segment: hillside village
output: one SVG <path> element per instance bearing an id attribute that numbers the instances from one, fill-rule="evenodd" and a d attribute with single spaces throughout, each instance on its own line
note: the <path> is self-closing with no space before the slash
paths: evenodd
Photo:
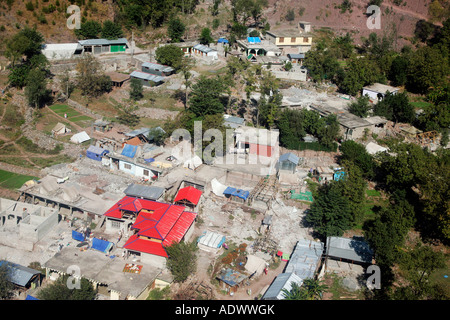
<path id="1" fill-rule="evenodd" d="M 117 31 L 117 25 L 108 30 L 116 35 L 104 37 L 106 27 L 94 37 L 79 36 L 77 40 L 62 42 L 48 41 L 34 29 L 25 26 L 12 35 L 1 60 L 0 155 L 0 268 L 12 271 L 10 291 L 1 299 L 26 300 L 32 299 L 55 300 L 51 287 L 70 278 L 89 284 L 85 295 L 91 300 L 336 300 L 405 299 L 446 300 L 450 296 L 448 280 L 449 190 L 449 79 L 448 56 L 436 65 L 431 63 L 437 51 L 448 52 L 449 19 L 441 23 L 434 35 L 429 35 L 413 50 L 435 50 L 424 54 L 436 74 L 430 82 L 404 64 L 405 81 L 398 80 L 399 71 L 382 71 L 383 65 L 369 59 L 406 59 L 413 65 L 416 51 L 392 51 L 392 57 L 384 57 L 381 38 L 369 37 L 361 46 L 348 41 L 350 34 L 335 36 L 312 21 L 301 20 L 297 15 L 286 28 L 270 28 L 260 22 L 236 30 L 242 16 L 237 15 L 235 24 L 216 33 L 205 27 L 195 36 L 168 30 L 168 38 L 179 37 L 178 41 L 160 40 L 144 44 L 134 32 Z M 355 67 L 360 63 L 375 63 L 383 75 L 351 83 L 353 78 L 371 73 Z M 208 10 L 238 10 L 226 1 L 204 1 L 197 7 Z M 373 266 L 381 267 L 382 291 L 367 281 Z M 420 255 L 415 261 L 434 259 L 435 265 L 425 267 L 404 261 Z M 25 38 L 39 43 L 24 50 L 13 45 Z M 428 281 L 417 280 L 409 270 L 423 271 Z M 175 29 L 183 21 L 174 19 L 167 23 Z M 89 31 L 85 23 L 76 36 Z"/>

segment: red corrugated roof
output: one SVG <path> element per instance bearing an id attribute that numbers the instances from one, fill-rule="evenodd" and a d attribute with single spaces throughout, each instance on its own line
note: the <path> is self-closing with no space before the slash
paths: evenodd
<path id="1" fill-rule="evenodd" d="M 138 137 L 134 137 L 126 141 L 125 142 L 124 144 L 135 145 L 133 146 L 141 145 L 142 143 L 142 142 Z"/>
<path id="2" fill-rule="evenodd" d="M 152 254 L 165 257 L 167 258 L 168 257 L 167 253 L 162 244 L 162 243 L 144 239 L 140 239 L 138 235 L 134 235 L 129 238 L 129 240 L 124 244 L 124 248 L 130 250 Z"/>
<path id="3" fill-rule="evenodd" d="M 197 205 L 202 193 L 201 191 L 191 186 L 180 189 L 177 195 L 174 200 L 174 202 L 177 202 L 181 200 L 187 200 L 195 205 Z"/>
<path id="4" fill-rule="evenodd" d="M 175 225 L 170 231 L 164 240 L 163 243 L 164 246 L 169 246 L 171 245 L 173 241 L 178 242 L 183 238 L 189 228 L 192 224 L 197 215 L 197 213 L 191 212 L 183 212 L 183 213 Z"/>

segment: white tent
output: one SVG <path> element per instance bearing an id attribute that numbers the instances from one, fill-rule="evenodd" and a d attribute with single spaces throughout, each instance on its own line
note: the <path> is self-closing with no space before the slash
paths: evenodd
<path id="1" fill-rule="evenodd" d="M 207 231 L 204 232 L 202 236 L 200 236 L 198 240 L 198 244 L 199 248 L 205 251 L 214 252 L 218 250 L 222 245 L 225 241 L 225 236 L 221 234 L 207 230 Z"/>
<path id="2" fill-rule="evenodd" d="M 370 142 L 366 145 L 366 149 L 369 154 L 373 155 L 379 152 L 389 151 L 388 150 L 388 149 L 377 144 L 372 142 Z"/>
<path id="3" fill-rule="evenodd" d="M 64 134 L 68 132 L 70 132 L 70 128 L 69 130 L 65 125 L 61 123 L 57 123 L 53 129 L 52 128 L 52 133 L 57 135 L 60 134 Z"/>
<path id="4" fill-rule="evenodd" d="M 73 135 L 70 140 L 73 142 L 78 144 L 89 140 L 91 139 L 85 131 L 83 131 Z"/>
<path id="5" fill-rule="evenodd" d="M 251 274 L 255 273 L 255 277 L 263 273 L 265 268 L 266 268 L 266 261 L 261 258 L 254 255 L 248 255 L 247 257 L 247 261 L 245 265 L 245 269 Z"/>
<path id="6" fill-rule="evenodd" d="M 221 183 L 215 178 L 214 177 L 211 181 L 212 191 L 214 194 L 220 197 L 224 197 L 223 193 L 227 187 L 228 186 L 224 185 Z"/>
<path id="7" fill-rule="evenodd" d="M 195 156 L 188 160 L 184 162 L 183 166 L 186 168 L 192 169 L 193 170 L 200 166 L 203 163 L 201 158 L 199 156 L 195 155 Z"/>

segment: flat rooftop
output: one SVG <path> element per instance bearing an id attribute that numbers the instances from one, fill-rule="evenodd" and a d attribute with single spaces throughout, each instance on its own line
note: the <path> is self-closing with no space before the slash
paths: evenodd
<path id="1" fill-rule="evenodd" d="M 79 267 L 81 272 L 81 276 L 91 281 L 108 286 L 108 288 L 119 292 L 125 296 L 130 295 L 136 297 L 162 272 L 162 269 L 140 263 L 137 263 L 130 260 L 124 260 L 120 255 L 116 255 L 114 258 L 94 249 L 89 249 L 85 251 L 81 251 L 74 243 L 72 245 L 65 247 L 52 258 L 45 263 L 44 267 L 53 270 L 66 273 L 69 267 L 75 265 Z M 137 264 L 143 266 L 139 274 L 134 273 L 122 272 L 127 263 L 132 264 Z"/>

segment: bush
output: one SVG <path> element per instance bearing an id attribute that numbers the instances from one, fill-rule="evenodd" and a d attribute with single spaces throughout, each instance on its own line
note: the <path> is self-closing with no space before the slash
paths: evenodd
<path id="1" fill-rule="evenodd" d="M 294 21 L 295 19 L 295 13 L 293 9 L 289 9 L 285 17 L 286 20 L 289 21 Z"/>
<path id="2" fill-rule="evenodd" d="M 30 1 L 28 2 L 27 2 L 25 6 L 28 11 L 34 11 L 34 6 L 32 2 Z"/>

